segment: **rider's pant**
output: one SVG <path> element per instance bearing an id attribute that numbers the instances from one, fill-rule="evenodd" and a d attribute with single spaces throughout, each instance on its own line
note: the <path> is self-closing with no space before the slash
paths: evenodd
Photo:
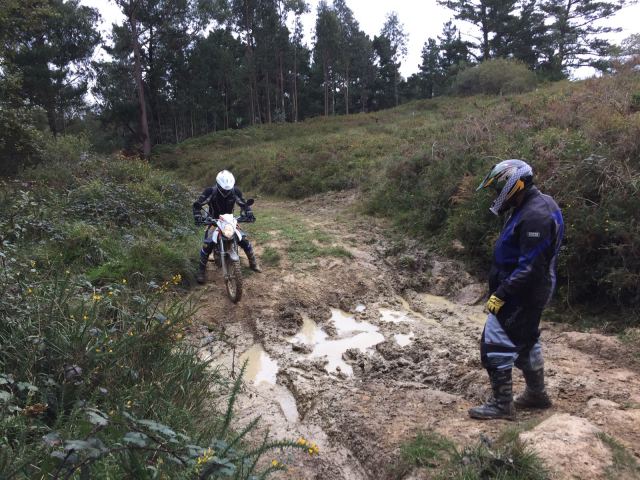
<path id="1" fill-rule="evenodd" d="M 489 314 L 481 338 L 481 358 L 483 366 L 489 371 L 512 369 L 514 365 L 524 371 L 536 371 L 542 369 L 544 364 L 541 345 L 539 339 L 539 325 L 542 309 L 528 308 L 505 305 L 498 315 Z"/>

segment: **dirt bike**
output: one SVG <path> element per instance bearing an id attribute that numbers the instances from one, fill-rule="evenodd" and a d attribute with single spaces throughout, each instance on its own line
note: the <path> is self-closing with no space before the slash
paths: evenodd
<path id="1" fill-rule="evenodd" d="M 224 279 L 227 293 L 230 299 L 234 303 L 238 303 L 242 297 L 243 289 L 243 283 L 240 262 L 240 258 L 238 252 L 238 244 L 245 235 L 238 227 L 238 223 L 248 223 L 256 221 L 253 214 L 247 214 L 246 208 L 254 204 L 254 199 L 248 199 L 245 204 L 241 205 L 242 210 L 240 216 L 236 217 L 232 214 L 225 214 L 216 219 L 207 215 L 202 222 L 204 225 L 215 226 L 212 232 L 209 233 L 215 246 L 213 251 L 214 255 L 214 261 L 217 267 L 222 269 Z"/>

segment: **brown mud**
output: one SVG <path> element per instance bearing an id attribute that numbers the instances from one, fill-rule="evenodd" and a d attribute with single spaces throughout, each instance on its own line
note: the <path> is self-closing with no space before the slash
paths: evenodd
<path id="1" fill-rule="evenodd" d="M 352 258 L 321 257 L 293 264 L 287 259 L 286 246 L 273 237 L 267 245 L 282 252 L 282 260 L 277 267 L 265 267 L 263 274 L 246 274 L 244 299 L 236 306 L 226 298 L 220 273 L 209 267 L 209 282 L 191 339 L 201 346 L 200 355 L 237 374 L 242 360 L 249 359 L 245 389 L 237 402 L 238 428 L 261 415 L 260 433 L 268 429 L 274 437 L 296 439 L 303 437 L 319 444 L 320 456 L 314 457 L 286 452 L 274 457 L 289 467 L 276 478 L 334 479 L 428 478 L 428 473 L 399 469 L 399 446 L 421 430 L 434 430 L 462 445 L 475 443 L 481 438 L 495 438 L 507 428 L 520 425 L 535 429 L 522 438 L 540 452 L 557 478 L 572 478 L 575 470 L 581 479 L 601 478 L 613 460 L 609 448 L 600 441 L 597 433 L 606 432 L 639 458 L 640 454 L 640 373 L 624 346 L 615 337 L 570 331 L 568 326 L 543 322 L 542 333 L 548 388 L 555 405 L 545 412 L 519 411 L 516 424 L 504 421 L 482 422 L 469 419 L 466 411 L 489 396 L 488 379 L 480 364 L 478 340 L 485 320 L 482 304 L 486 288 L 455 262 L 431 257 L 397 237 L 382 221 L 357 214 L 353 208 L 355 193 L 314 197 L 298 203 L 262 201 L 262 207 L 286 209 L 298 216 L 300 223 L 322 229 L 352 254 Z M 214 333 L 222 328 L 230 344 L 212 341 Z M 514 371 L 516 394 L 525 387 L 520 374 Z M 260 222 L 260 201 L 254 208 Z M 255 242 L 258 254 L 266 247 Z"/>

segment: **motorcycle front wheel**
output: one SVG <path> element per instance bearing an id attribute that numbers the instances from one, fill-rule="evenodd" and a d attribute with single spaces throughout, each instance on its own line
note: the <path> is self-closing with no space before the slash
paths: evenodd
<path id="1" fill-rule="evenodd" d="M 241 269 L 240 265 L 240 261 L 234 261 L 229 266 L 229 274 L 226 280 L 226 287 L 227 293 L 230 299 L 234 303 L 238 303 L 241 299 L 243 290 Z"/>

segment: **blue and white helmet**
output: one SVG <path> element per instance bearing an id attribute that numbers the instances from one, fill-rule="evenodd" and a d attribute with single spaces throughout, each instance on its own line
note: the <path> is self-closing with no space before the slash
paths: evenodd
<path id="1" fill-rule="evenodd" d="M 477 189 L 480 190 L 489 187 L 493 188 L 497 193 L 497 197 L 489 210 L 496 215 L 500 215 L 510 207 L 509 200 L 513 198 L 517 193 L 524 190 L 532 183 L 533 175 L 533 171 L 530 165 L 521 160 L 515 159 L 509 159 L 494 165 L 490 171 Z"/>
<path id="2" fill-rule="evenodd" d="M 217 188 L 219 192 L 223 197 L 227 197 L 233 191 L 235 184 L 235 179 L 232 173 L 226 170 L 223 170 L 217 174 L 216 179 Z"/>

